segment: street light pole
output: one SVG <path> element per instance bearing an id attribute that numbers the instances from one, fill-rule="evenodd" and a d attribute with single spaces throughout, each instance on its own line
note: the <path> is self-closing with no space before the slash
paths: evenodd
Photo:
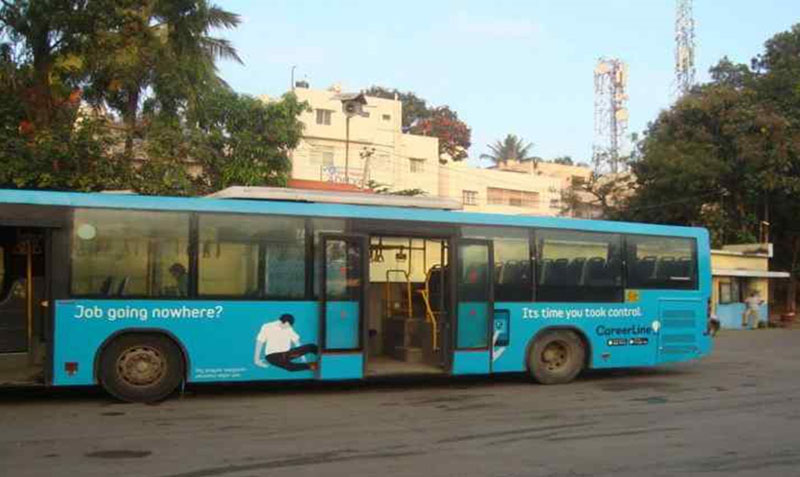
<path id="1" fill-rule="evenodd" d="M 346 116 L 346 144 L 345 167 L 345 183 L 349 185 L 349 132 L 350 126 L 349 128 L 351 116 L 348 113 Z"/>

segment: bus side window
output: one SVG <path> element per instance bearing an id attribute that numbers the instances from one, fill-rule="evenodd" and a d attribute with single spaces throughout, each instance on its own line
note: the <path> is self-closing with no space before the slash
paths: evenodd
<path id="1" fill-rule="evenodd" d="M 177 212 L 162 212 L 104 209 L 75 209 L 72 236 L 70 293 L 74 296 L 85 296 L 111 298 L 118 296 L 135 297 L 178 296 L 185 297 L 189 295 L 189 214 Z"/>
<path id="2" fill-rule="evenodd" d="M 495 294 L 494 298 L 495 302 L 527 302 L 532 300 L 532 270 L 530 258 L 530 249 L 528 239 L 494 239 L 493 243 L 494 247 L 495 272 L 494 276 L 495 284 L 494 290 Z"/>
<path id="3" fill-rule="evenodd" d="M 645 236 L 630 235 L 626 237 L 627 275 L 627 288 L 634 289 L 697 289 L 696 265 L 697 261 L 696 241 L 692 238 Z"/>
<path id="4" fill-rule="evenodd" d="M 617 234 L 555 230 L 537 230 L 536 234 L 539 271 L 536 292 L 536 300 L 546 302 L 621 302 L 623 297 L 622 282 L 621 237 Z"/>

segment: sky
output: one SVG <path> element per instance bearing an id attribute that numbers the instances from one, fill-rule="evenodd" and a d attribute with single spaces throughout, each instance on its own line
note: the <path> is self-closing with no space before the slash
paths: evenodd
<path id="1" fill-rule="evenodd" d="M 357 91 L 375 85 L 412 91 L 432 105 L 449 105 L 473 129 L 469 161 L 477 165 L 488 144 L 513 133 L 534 144 L 532 153 L 547 159 L 567 154 L 577 161 L 589 161 L 594 134 L 594 98 L 593 71 L 599 57 L 617 57 L 629 64 L 629 133 L 642 132 L 674 99 L 674 42 L 675 0 L 459 0 L 350 1 L 305 0 L 215 0 L 216 5 L 241 15 L 241 24 L 234 30 L 214 32 L 232 41 L 245 65 L 223 60 L 219 65 L 221 75 L 238 93 L 277 96 L 289 90 L 293 65 L 296 80 L 306 79 L 313 88 L 325 89 L 337 82 L 347 91 Z M 766 39 L 800 21 L 800 0 L 694 0 L 697 81 L 708 81 L 708 69 L 724 56 L 745 63 L 760 52 Z"/>

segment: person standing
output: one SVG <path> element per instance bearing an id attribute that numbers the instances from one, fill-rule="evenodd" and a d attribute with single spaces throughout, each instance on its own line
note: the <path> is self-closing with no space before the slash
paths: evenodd
<path id="1" fill-rule="evenodd" d="M 760 307 L 764 302 L 761 298 L 757 290 L 752 290 L 749 297 L 745 299 L 745 311 L 743 316 L 742 327 L 745 328 L 749 326 L 752 329 L 757 329 L 760 319 L 759 311 Z"/>

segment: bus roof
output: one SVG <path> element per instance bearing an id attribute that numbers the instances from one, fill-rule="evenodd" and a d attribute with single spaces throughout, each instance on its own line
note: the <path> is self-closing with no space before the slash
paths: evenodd
<path id="1" fill-rule="evenodd" d="M 23 204 L 48 206 L 180 211 L 256 214 L 270 214 L 327 218 L 356 218 L 378 220 L 443 223 L 481 226 L 508 226 L 554 228 L 604 232 L 611 232 L 700 237 L 707 237 L 707 231 L 703 228 L 556 217 L 530 216 L 466 212 L 458 210 L 440 210 L 391 206 L 360 205 L 336 203 L 315 203 L 280 200 L 264 200 L 205 198 L 200 197 L 192 198 L 96 193 L 41 191 L 35 190 L 0 189 L 0 204 Z"/>
<path id="2" fill-rule="evenodd" d="M 210 198 L 229 199 L 245 199 L 338 204 L 368 205 L 385 207 L 389 206 L 449 210 L 458 210 L 463 208 L 460 201 L 448 198 L 421 196 L 407 196 L 369 193 L 365 192 L 350 192 L 270 187 L 253 187 L 233 186 L 206 196 Z"/>

